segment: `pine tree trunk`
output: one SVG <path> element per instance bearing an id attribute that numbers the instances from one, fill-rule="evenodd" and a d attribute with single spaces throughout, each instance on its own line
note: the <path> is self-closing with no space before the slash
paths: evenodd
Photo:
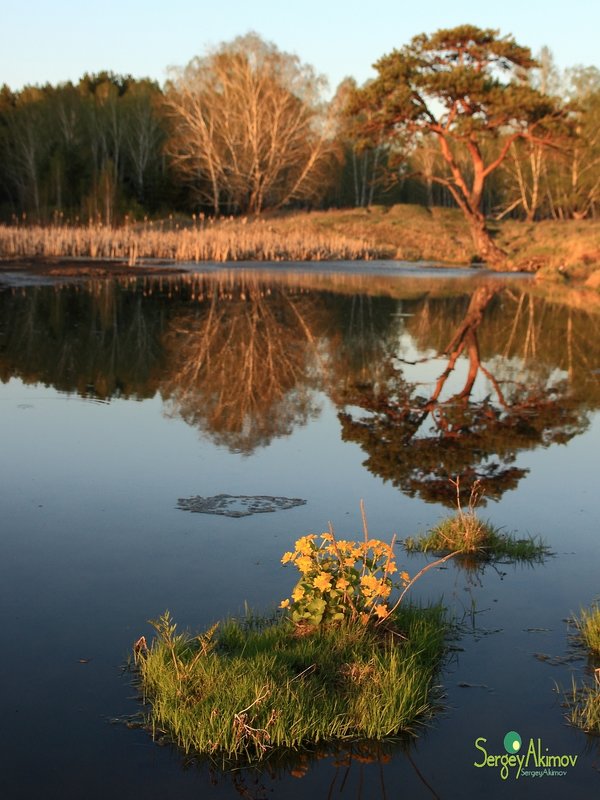
<path id="1" fill-rule="evenodd" d="M 495 244 L 486 227 L 484 218 L 473 217 L 469 220 L 473 241 L 476 249 L 477 255 L 480 260 L 484 261 L 487 267 L 494 270 L 501 270 L 509 268 L 509 262 L 507 254 Z"/>

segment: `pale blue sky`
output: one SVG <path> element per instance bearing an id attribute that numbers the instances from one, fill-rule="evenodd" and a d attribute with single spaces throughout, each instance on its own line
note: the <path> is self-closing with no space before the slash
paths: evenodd
<path id="1" fill-rule="evenodd" d="M 285 51 L 293 52 L 327 76 L 333 89 L 345 75 L 352 75 L 361 83 L 374 74 L 370 65 L 387 52 L 406 43 L 413 35 L 467 22 L 513 34 L 519 43 L 530 47 L 535 54 L 546 43 L 553 52 L 559 68 L 580 64 L 600 66 L 600 0 L 500 0 L 493 2 L 466 0 L 429 1 L 385 0 L 257 0 L 253 2 L 213 0 L 104 0 L 90 5 L 79 0 L 0 0 L 0 23 L 3 37 L 0 49 L 0 81 L 17 90 L 25 84 L 76 80 L 84 73 L 107 69 L 140 77 L 149 76 L 163 83 L 168 65 L 182 65 L 209 47 L 253 29 Z"/>

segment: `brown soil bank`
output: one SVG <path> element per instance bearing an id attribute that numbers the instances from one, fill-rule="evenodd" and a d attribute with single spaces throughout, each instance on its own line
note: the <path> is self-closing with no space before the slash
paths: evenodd
<path id="1" fill-rule="evenodd" d="M 183 217 L 166 223 L 152 222 L 114 229 L 99 225 L 82 227 L 0 226 L 0 259 L 53 258 L 121 260 L 130 265 L 149 258 L 184 262 L 257 260 L 261 261 L 394 259 L 468 265 L 478 260 L 467 225 L 459 210 L 403 205 L 389 207 L 271 214 L 256 218 L 239 218 L 191 222 Z M 513 221 L 490 222 L 490 228 L 498 244 L 507 254 L 507 267 L 537 272 L 540 279 L 585 282 L 594 288 L 600 288 L 600 221 L 577 221 L 524 223 Z"/>

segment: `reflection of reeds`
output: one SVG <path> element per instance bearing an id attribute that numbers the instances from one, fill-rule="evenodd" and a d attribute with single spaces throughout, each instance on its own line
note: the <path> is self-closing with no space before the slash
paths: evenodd
<path id="1" fill-rule="evenodd" d="M 211 261 L 216 262 L 253 260 L 274 261 L 366 260 L 388 256 L 390 251 L 363 238 L 348 236 L 332 231 L 313 231 L 300 224 L 286 229 L 285 234 L 260 221 L 245 224 L 241 221 L 227 221 L 209 225 L 183 228 L 147 225 L 113 228 L 101 225 L 79 226 L 0 226 L 0 256 L 9 258 L 24 257 L 64 257 L 126 260 L 131 266 L 139 259 L 153 258 L 189 262 Z"/>

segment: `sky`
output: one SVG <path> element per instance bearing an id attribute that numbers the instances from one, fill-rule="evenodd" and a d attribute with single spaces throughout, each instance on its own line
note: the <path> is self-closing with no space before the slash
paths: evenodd
<path id="1" fill-rule="evenodd" d="M 346 75 L 354 77 L 359 84 L 375 75 L 371 65 L 386 53 L 407 43 L 413 35 L 466 23 L 500 29 L 502 34 L 512 34 L 519 44 L 529 46 L 535 55 L 543 45 L 549 46 L 560 69 L 579 64 L 600 66 L 600 0 L 500 0 L 493 2 L 466 0 L 411 0 L 265 0 L 166 0 L 104 0 L 90 5 L 77 0 L 0 0 L 2 39 L 0 50 L 0 81 L 17 90 L 24 85 L 76 81 L 85 73 L 106 70 L 165 82 L 168 66 L 184 66 L 190 59 L 221 43 L 253 30 L 285 51 L 294 53 L 327 77 L 332 91 Z"/>

